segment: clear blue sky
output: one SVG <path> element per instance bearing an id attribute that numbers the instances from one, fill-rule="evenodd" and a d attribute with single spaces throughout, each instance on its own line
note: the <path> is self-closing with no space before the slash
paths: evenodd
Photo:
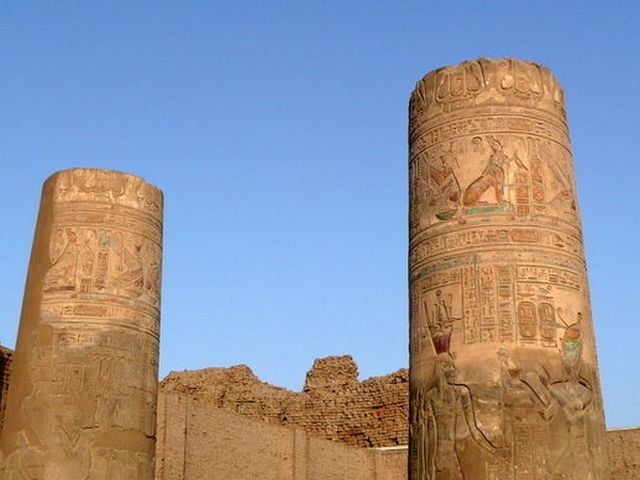
<path id="1" fill-rule="evenodd" d="M 0 343 L 13 347 L 41 185 L 51 172 L 79 165 L 123 170 L 141 175 L 164 190 L 166 199 L 161 372 L 246 363 L 265 381 L 298 390 L 315 357 L 352 353 L 364 378 L 407 366 L 407 101 L 415 82 L 431 69 L 479 56 L 514 56 L 548 65 L 565 86 L 576 165 L 607 414 L 609 426 L 640 425 L 639 290 L 640 209 L 636 195 L 639 189 L 640 2 L 550 1 L 529 2 L 343 1 L 304 2 L 188 1 L 0 1 L 0 266 Z"/>

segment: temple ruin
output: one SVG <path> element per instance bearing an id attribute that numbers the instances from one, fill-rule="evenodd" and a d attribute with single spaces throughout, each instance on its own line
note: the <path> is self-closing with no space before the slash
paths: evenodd
<path id="1" fill-rule="evenodd" d="M 157 385 L 163 193 L 137 176 L 107 170 L 76 169 L 55 173 L 44 183 L 15 352 L 0 346 L 0 478 L 7 480 L 467 480 L 631 480 L 640 478 L 640 428 L 605 431 L 580 222 L 562 89 L 548 68 L 512 59 L 478 59 L 431 72 L 415 86 L 409 108 L 409 221 L 410 368 L 360 381 L 356 363 L 349 355 L 316 359 L 300 393 L 264 383 L 246 365 L 172 373 Z"/>
<path id="2" fill-rule="evenodd" d="M 315 378 L 312 388 L 307 381 L 302 391 L 295 392 L 263 382 L 245 365 L 223 368 L 209 368 L 195 371 L 173 372 L 160 383 L 158 400 L 156 480 L 199 480 L 203 479 L 264 480 L 407 480 L 409 388 L 408 368 L 379 377 L 359 381 L 355 361 L 349 356 L 337 356 L 317 360 L 307 375 Z M 640 429 L 614 429 L 606 433 L 612 480 L 635 480 L 640 477 Z M 334 372 L 350 372 L 335 382 Z M 5 350 L 6 358 L 10 358 L 11 351 Z"/>

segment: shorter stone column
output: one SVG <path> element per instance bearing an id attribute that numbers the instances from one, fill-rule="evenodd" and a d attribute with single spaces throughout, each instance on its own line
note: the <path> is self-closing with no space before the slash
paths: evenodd
<path id="1" fill-rule="evenodd" d="M 0 443 L 2 458 L 1 479 L 66 480 L 129 479 L 152 480 L 154 471 L 155 420 L 159 331 L 162 234 L 162 192 L 138 177 L 118 172 L 93 169 L 76 169 L 55 173 L 44 184 L 25 292 L 4 426 Z"/>

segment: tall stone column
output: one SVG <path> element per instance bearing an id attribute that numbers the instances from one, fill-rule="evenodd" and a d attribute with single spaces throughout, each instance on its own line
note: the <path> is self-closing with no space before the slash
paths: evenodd
<path id="1" fill-rule="evenodd" d="M 410 480 L 602 480 L 607 478 L 604 422 L 582 238 L 571 153 L 561 87 L 546 67 L 511 59 L 479 59 L 433 71 L 418 83 L 411 97 L 409 134 L 410 216 Z"/>
<path id="2" fill-rule="evenodd" d="M 151 480 L 153 475 L 160 305 L 163 197 L 159 190 L 138 177 L 118 172 L 93 169 L 76 169 L 55 173 L 44 184 L 25 292 L 2 438 L 2 478 L 6 480 L 113 480 L 130 479 Z"/>

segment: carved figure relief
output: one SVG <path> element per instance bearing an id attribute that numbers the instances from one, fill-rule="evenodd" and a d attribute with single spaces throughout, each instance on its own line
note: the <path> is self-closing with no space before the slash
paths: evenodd
<path id="1" fill-rule="evenodd" d="M 481 175 L 470 184 L 465 190 L 462 203 L 466 206 L 470 206 L 478 203 L 483 195 L 489 188 L 493 188 L 495 195 L 496 202 L 501 205 L 506 203 L 504 196 L 505 168 L 513 159 L 520 168 L 527 169 L 517 156 L 517 152 L 513 158 L 509 158 L 504 152 L 503 146 L 501 142 L 495 138 L 489 137 L 488 142 L 492 150 L 492 152 Z"/>
<path id="2" fill-rule="evenodd" d="M 571 323 L 566 322 L 562 316 L 562 310 L 558 307 L 558 317 L 564 327 L 564 331 L 561 342 L 562 346 L 562 355 L 563 361 L 569 380 L 576 380 L 579 376 L 581 359 L 583 346 L 582 335 L 582 313 L 578 311 L 575 321 Z"/>
<path id="3" fill-rule="evenodd" d="M 416 211 L 416 217 L 432 214 L 439 220 L 446 220 L 451 218 L 457 213 L 461 198 L 461 188 L 453 167 L 458 167 L 454 145 L 450 144 L 447 150 L 443 149 L 434 154 L 438 157 L 436 162 L 427 157 L 423 158 L 416 167 L 415 186 L 413 194 Z"/>
<path id="4" fill-rule="evenodd" d="M 454 357 L 450 352 L 437 353 L 433 344 L 430 348 L 435 359 L 435 367 L 430 376 L 422 385 L 415 394 L 412 401 L 412 446 L 417 466 L 415 470 L 417 477 L 425 480 L 440 479 L 465 479 L 465 474 L 482 456 L 482 452 L 488 455 L 487 466 L 477 478 L 490 478 L 487 473 L 490 465 L 501 465 L 501 472 L 508 468 L 508 460 L 509 450 L 494 444 L 479 426 L 471 390 L 468 385 L 458 382 Z"/>
<path id="5" fill-rule="evenodd" d="M 73 229 L 69 228 L 63 229 L 61 228 L 56 230 L 51 247 L 51 266 L 45 277 L 45 291 L 62 290 L 71 290 L 75 289 L 75 277 L 77 266 L 79 248 L 77 234 Z"/>
<path id="6" fill-rule="evenodd" d="M 575 225 L 577 210 L 572 182 L 564 172 L 571 170 L 571 162 L 567 148 L 549 140 L 542 140 L 525 135 L 469 135 L 464 135 L 415 154 L 410 165 L 411 191 L 411 229 L 414 234 L 419 233 L 429 226 L 448 221 L 467 223 L 475 221 L 488 222 L 493 214 L 502 213 L 501 221 L 514 222 L 529 222 L 534 219 L 549 223 L 551 218 L 560 218 Z"/>
<path id="7" fill-rule="evenodd" d="M 50 266 L 44 280 L 44 292 L 51 293 L 69 291 L 88 293 L 96 292 L 105 293 L 143 300 L 153 305 L 157 305 L 159 300 L 160 274 L 159 247 L 155 242 L 136 233 L 125 231 L 79 227 L 57 228 L 52 237 L 50 249 Z"/>
<path id="8" fill-rule="evenodd" d="M 40 480 L 44 478 L 44 457 L 42 452 L 35 447 L 30 446 L 28 440 L 22 432 L 15 436 L 15 450 L 2 462 L 0 462 L 0 478 L 7 480 Z"/>
<path id="9" fill-rule="evenodd" d="M 433 431 L 435 427 L 434 416 L 431 407 L 421 388 L 415 394 L 411 409 L 410 415 L 411 419 L 410 423 L 411 435 L 413 441 L 410 452 L 414 464 L 413 477 L 422 480 L 427 480 L 434 477 L 434 465 L 430 464 L 436 445 L 434 438 Z"/>
<path id="10" fill-rule="evenodd" d="M 431 164 L 429 168 L 429 185 L 427 197 L 429 197 L 429 206 L 435 206 L 437 211 L 436 217 L 443 220 L 450 218 L 455 213 L 460 202 L 461 189 L 453 168 L 454 166 L 458 166 L 455 153 L 451 144 L 448 150 L 443 150 L 440 155 L 439 165 L 435 164 Z"/>
<path id="11" fill-rule="evenodd" d="M 553 475 L 560 478 L 580 479 L 593 477 L 593 472 L 596 471 L 593 452 L 589 444 L 594 440 L 589 438 L 589 423 L 593 422 L 593 414 L 589 411 L 593 395 L 590 387 L 587 382 L 572 381 L 568 382 L 559 382 L 551 385 L 550 391 L 561 408 L 562 419 L 568 432 L 567 437 L 561 447 L 560 454 L 552 468 Z"/>

